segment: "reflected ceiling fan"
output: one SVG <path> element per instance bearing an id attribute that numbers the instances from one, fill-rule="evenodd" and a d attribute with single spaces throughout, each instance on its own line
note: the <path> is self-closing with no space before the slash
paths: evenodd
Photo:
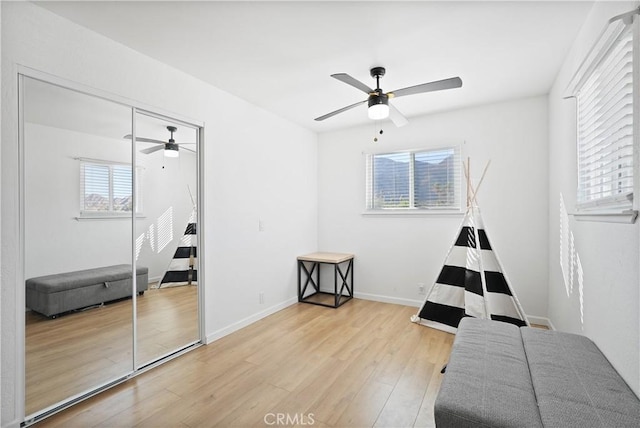
<path id="1" fill-rule="evenodd" d="M 175 141 L 173 137 L 173 133 L 177 132 L 177 128 L 174 126 L 167 126 L 166 128 L 170 133 L 170 137 L 168 141 L 164 141 L 160 140 L 141 137 L 136 137 L 136 141 L 141 142 L 146 142 L 156 144 L 158 144 L 158 146 L 148 148 L 140 151 L 141 153 L 148 154 L 164 149 L 164 155 L 167 157 L 179 157 L 179 150 L 185 150 L 190 152 L 195 153 L 195 151 L 191 149 L 178 145 Z M 124 137 L 125 138 L 131 139 L 133 135 L 129 134 Z"/>
<path id="2" fill-rule="evenodd" d="M 441 80 L 408 87 L 385 93 L 380 87 L 380 77 L 384 76 L 386 71 L 384 67 L 375 67 L 370 70 L 370 75 L 376 79 L 376 89 L 372 89 L 365 84 L 345 73 L 341 73 L 330 75 L 334 78 L 352 86 L 368 94 L 368 98 L 364 100 L 319 117 L 314 120 L 321 121 L 356 107 L 364 103 L 368 103 L 368 115 L 371 120 L 381 120 L 389 117 L 394 124 L 398 127 L 406 125 L 408 121 L 399 110 L 389 103 L 390 99 L 403 96 L 449 89 L 458 88 L 462 86 L 462 80 L 458 77 Z"/>

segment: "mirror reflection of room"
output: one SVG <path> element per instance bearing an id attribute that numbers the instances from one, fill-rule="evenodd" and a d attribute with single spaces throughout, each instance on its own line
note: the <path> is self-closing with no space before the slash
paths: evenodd
<path id="1" fill-rule="evenodd" d="M 140 173 L 141 199 L 144 215 L 137 218 L 136 225 L 135 249 L 137 262 L 149 268 L 149 289 L 144 299 L 138 299 L 137 323 L 138 351 L 136 362 L 139 367 L 171 352 L 188 341 L 192 342 L 198 340 L 198 326 L 196 214 L 197 210 L 197 171 L 196 152 L 197 130 L 143 114 L 136 114 L 136 168 Z"/>
<path id="2" fill-rule="evenodd" d="M 132 120 L 132 108 L 25 77 L 23 86 L 24 100 L 24 224 L 26 315 L 26 415 L 37 413 L 120 379 L 142 367 L 199 340 L 197 272 L 197 129 L 168 119 L 136 114 Z M 133 128 L 138 138 L 132 143 Z"/>

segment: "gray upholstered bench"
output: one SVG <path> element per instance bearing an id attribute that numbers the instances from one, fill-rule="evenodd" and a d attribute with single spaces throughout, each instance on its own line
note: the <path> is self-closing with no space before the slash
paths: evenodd
<path id="1" fill-rule="evenodd" d="M 28 279 L 26 283 L 26 307 L 49 317 L 55 317 L 62 313 L 132 296 L 132 278 L 131 265 L 117 265 L 44 276 Z M 136 290 L 141 296 L 148 287 L 148 267 L 136 267 Z"/>
<path id="2" fill-rule="evenodd" d="M 513 325 L 495 321 L 464 318 L 459 325 L 450 358 L 434 408 L 436 426 L 440 428 L 457 427 L 640 427 L 640 401 L 593 342 L 584 336 L 527 327 L 519 328 Z"/>

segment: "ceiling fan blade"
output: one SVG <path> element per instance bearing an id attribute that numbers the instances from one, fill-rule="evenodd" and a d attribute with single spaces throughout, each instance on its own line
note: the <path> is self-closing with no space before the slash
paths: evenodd
<path id="1" fill-rule="evenodd" d="M 182 146 L 183 145 L 179 145 L 179 150 L 190 151 L 188 152 L 196 153 L 196 151 Z"/>
<path id="2" fill-rule="evenodd" d="M 358 80 L 345 73 L 337 73 L 330 76 L 334 78 L 352 86 L 368 94 L 374 92 L 374 90 Z"/>
<path id="3" fill-rule="evenodd" d="M 461 87 L 462 85 L 462 80 L 458 77 L 441 80 L 404 88 L 386 93 L 390 97 L 397 97 L 415 94 L 420 93 L 430 92 Z"/>
<path id="4" fill-rule="evenodd" d="M 390 113 L 389 111 L 389 116 L 390 120 L 394 123 L 396 127 L 400 127 L 404 126 L 408 123 L 408 119 L 394 106 L 390 103 L 389 105 Z"/>
<path id="5" fill-rule="evenodd" d="M 139 142 L 145 142 L 159 144 L 166 144 L 166 141 L 156 140 L 158 139 L 153 139 L 142 137 L 136 137 L 136 141 Z M 123 138 L 128 139 L 132 139 L 132 135 L 130 134 L 128 134 L 123 137 Z"/>
<path id="6" fill-rule="evenodd" d="M 367 102 L 369 100 L 365 100 L 358 102 L 327 114 L 314 119 L 317 121 L 321 121 L 336 115 L 345 111 L 349 110 Z"/>
<path id="7" fill-rule="evenodd" d="M 156 147 L 151 147 L 140 151 L 141 153 L 148 154 L 164 149 L 164 146 L 154 146 Z"/>

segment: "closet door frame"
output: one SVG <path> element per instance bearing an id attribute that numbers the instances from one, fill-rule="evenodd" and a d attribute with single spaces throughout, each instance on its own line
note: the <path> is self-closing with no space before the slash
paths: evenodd
<path id="1" fill-rule="evenodd" d="M 132 292 L 132 323 L 133 330 L 132 343 L 132 371 L 117 380 L 98 385 L 90 391 L 72 397 L 29 415 L 25 414 L 26 373 L 25 360 L 26 345 L 25 310 L 16 309 L 16 350 L 16 370 L 23 375 L 18 377 L 15 387 L 16 394 L 15 401 L 16 413 L 19 419 L 23 421 L 23 426 L 28 426 L 73 405 L 181 355 L 205 343 L 204 325 L 205 277 L 203 258 L 205 253 L 203 234 L 204 230 L 203 219 L 204 215 L 203 162 L 204 123 L 111 93 L 71 81 L 28 67 L 17 65 L 14 69 L 17 83 L 18 93 L 17 117 L 18 121 L 18 200 L 17 208 L 18 218 L 18 232 L 17 259 L 15 276 L 17 289 L 15 300 L 16 308 L 26 308 L 25 283 L 25 167 L 26 163 L 25 154 L 24 125 L 25 111 L 24 88 L 25 78 L 32 79 L 124 106 L 131 110 L 132 140 L 132 166 L 136 163 L 135 142 L 135 116 L 139 113 L 154 117 L 167 119 L 195 129 L 198 135 L 197 144 L 196 172 L 198 202 L 197 207 L 198 287 L 198 340 L 187 344 L 174 352 L 150 363 L 140 366 L 136 364 L 137 338 L 136 314 L 137 292 Z M 132 290 L 136 290 L 136 275 L 135 244 L 136 218 L 135 214 L 131 217 L 132 239 L 131 244 L 132 278 Z M 137 196 L 135 191 L 136 177 L 131 184 L 134 186 L 133 199 L 134 204 Z"/>

